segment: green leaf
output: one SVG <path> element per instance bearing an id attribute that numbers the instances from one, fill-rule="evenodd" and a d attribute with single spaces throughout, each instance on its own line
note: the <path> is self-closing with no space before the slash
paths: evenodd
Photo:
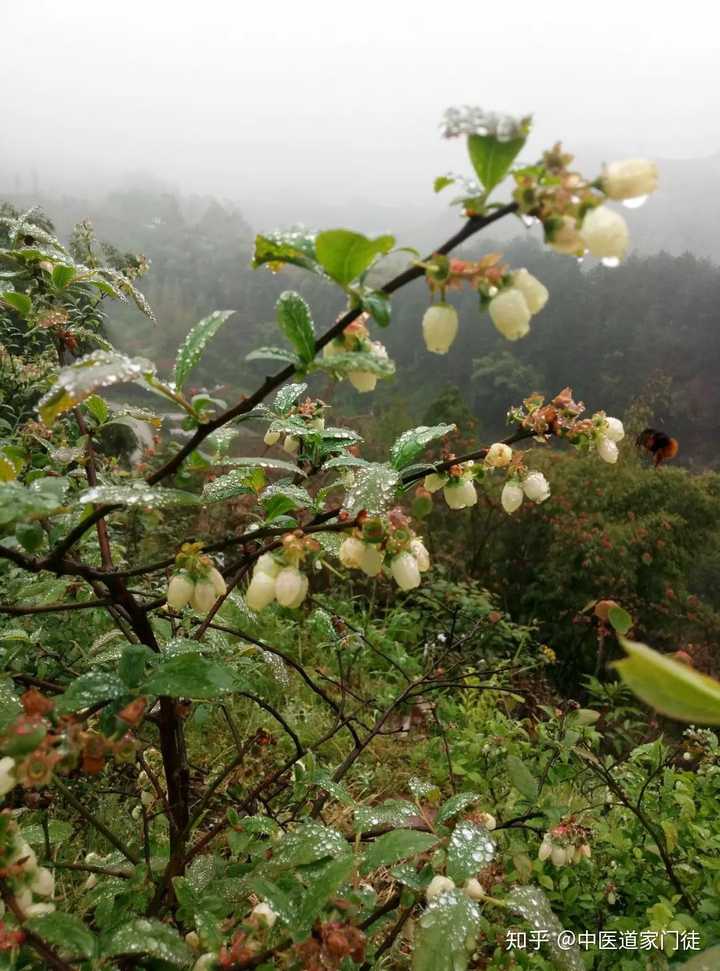
<path id="1" fill-rule="evenodd" d="M 229 310 L 216 311 L 201 320 L 191 329 L 178 351 L 173 374 L 173 381 L 178 388 L 182 388 L 189 373 L 201 358 L 207 344 L 225 322 L 235 311 Z"/>
<path id="2" fill-rule="evenodd" d="M 306 383 L 297 383 L 284 386 L 279 390 L 274 399 L 272 409 L 275 413 L 281 416 L 287 416 L 294 405 L 308 387 Z"/>
<path id="3" fill-rule="evenodd" d="M 293 291 L 285 291 L 280 296 L 276 305 L 277 320 L 283 332 L 295 349 L 301 362 L 308 365 L 315 357 L 315 333 L 313 320 L 308 305 L 300 295 Z"/>
<path id="4" fill-rule="evenodd" d="M 272 502 L 274 515 L 279 515 L 300 508 L 314 508 L 314 501 L 307 491 L 301 487 L 290 484 L 273 484 L 264 490 L 258 499 L 263 506 L 268 507 Z M 283 500 L 281 504 L 277 502 Z"/>
<path id="5" fill-rule="evenodd" d="M 365 872 L 369 872 L 381 866 L 389 866 L 402 860 L 416 856 L 427 851 L 438 842 L 438 837 L 434 834 L 402 829 L 398 829 L 387 833 L 376 839 L 368 848 L 365 854 L 364 867 Z"/>
<path id="6" fill-rule="evenodd" d="M 128 693 L 127 685 L 116 675 L 107 671 L 96 670 L 80 676 L 70 684 L 64 693 L 55 699 L 55 711 L 59 714 L 70 714 L 90 707 L 98 703 L 117 699 Z"/>
<path id="7" fill-rule="evenodd" d="M 332 372 L 341 375 L 345 375 L 352 371 L 367 371 L 377 375 L 382 378 L 390 377 L 395 374 L 395 365 L 393 361 L 387 358 L 383 358 L 369 352 L 343 352 L 318 359 L 315 366 L 320 369 Z"/>
<path id="8" fill-rule="evenodd" d="M 459 890 L 453 890 L 433 900 L 418 921 L 413 951 L 412 971 L 465 971 L 479 930 L 480 909 Z"/>
<path id="9" fill-rule="evenodd" d="M 92 958 L 96 955 L 97 941 L 95 935 L 79 918 L 68 913 L 56 912 L 29 919 L 26 926 L 40 936 L 43 940 L 70 955 L 79 955 L 86 958 Z"/>
<path id="10" fill-rule="evenodd" d="M 532 802 L 537 798 L 538 792 L 538 783 L 523 761 L 513 755 L 508 756 L 506 764 L 509 777 L 512 784 L 526 799 Z"/>
<path id="11" fill-rule="evenodd" d="M 390 450 L 390 460 L 393 467 L 399 470 L 410 464 L 413 460 L 423 452 L 430 442 L 443 437 L 456 430 L 456 424 L 442 424 L 435 426 L 420 426 L 406 431 L 395 441 Z"/>
<path id="12" fill-rule="evenodd" d="M 265 476 L 260 468 L 238 468 L 207 483 L 203 490 L 203 500 L 207 503 L 213 503 L 227 500 L 239 495 L 254 494 L 261 488 L 265 481 Z"/>
<path id="13" fill-rule="evenodd" d="M 655 651 L 643 644 L 631 641 L 621 637 L 620 642 L 629 656 L 614 664 L 622 679 L 639 698 L 666 716 L 686 722 L 710 725 L 720 725 L 720 682 L 696 671 L 682 663 Z"/>
<path id="14" fill-rule="evenodd" d="M 22 706 L 18 698 L 14 683 L 8 678 L 0 678 L 0 732 L 4 731 L 23 711 Z"/>
<path id="15" fill-rule="evenodd" d="M 338 859 L 347 857 L 352 855 L 351 847 L 343 835 L 336 830 L 310 820 L 285 833 L 282 839 L 274 844 L 272 857 L 261 868 L 270 873 L 282 871 L 294 871 L 299 867 L 306 866 L 329 858 Z"/>
<path id="16" fill-rule="evenodd" d="M 394 236 L 386 235 L 371 239 L 359 233 L 344 229 L 322 231 L 317 237 L 315 243 L 317 258 L 330 277 L 343 286 L 351 283 L 367 270 L 379 255 L 388 253 L 395 244 Z"/>
<path id="17" fill-rule="evenodd" d="M 363 309 L 370 314 L 378 325 L 382 327 L 388 327 L 391 321 L 391 301 L 389 296 L 382 291 L 377 290 L 367 292 L 362 296 L 362 303 Z"/>
<path id="18" fill-rule="evenodd" d="M 164 695 L 174 697 L 183 697 L 199 699 L 215 699 L 218 694 L 232 690 L 235 685 L 235 675 L 229 668 L 208 659 L 198 652 L 194 653 L 188 651 L 162 658 L 154 671 L 146 681 L 139 692 L 143 694 Z"/>
<path id="19" fill-rule="evenodd" d="M 516 157 L 525 144 L 525 137 L 516 138 L 506 141 L 500 141 L 493 136 L 472 134 L 468 138 L 468 149 L 471 162 L 480 181 L 487 193 L 488 193 L 504 179 Z"/>
<path id="20" fill-rule="evenodd" d="M 32 308 L 32 301 L 26 294 L 15 291 L 5 291 L 0 294 L 0 299 L 14 309 L 24 317 L 28 315 Z"/>
<path id="21" fill-rule="evenodd" d="M 195 506 L 200 504 L 200 498 L 195 494 L 181 490 L 164 488 L 154 488 L 142 482 L 138 482 L 131 486 L 108 485 L 104 486 L 97 486 L 85 491 L 78 497 L 77 502 L 81 504 L 93 503 L 119 505 L 130 507 L 157 508 L 165 508 L 175 506 Z"/>
<path id="22" fill-rule="evenodd" d="M 27 552 L 33 553 L 40 549 L 43 545 L 46 538 L 46 534 L 42 527 L 36 523 L 21 523 L 16 526 L 15 533 L 17 539 Z"/>
<path id="23" fill-rule="evenodd" d="M 61 370 L 58 375 L 54 384 L 38 404 L 38 410 L 40 417 L 45 424 L 50 426 L 60 414 L 69 410 L 86 398 L 97 388 L 110 386 L 118 383 L 139 381 L 154 373 L 154 364 L 143 358 L 131 358 L 118 352 L 97 350 Z"/>
<path id="24" fill-rule="evenodd" d="M 611 625 L 619 635 L 626 635 L 631 628 L 633 624 L 632 616 L 620 606 L 611 607 L 608 613 L 608 619 Z"/>
<path id="25" fill-rule="evenodd" d="M 110 412 L 107 404 L 101 396 L 91 395 L 84 401 L 84 406 L 100 425 L 104 424 L 108 419 Z"/>
<path id="26" fill-rule="evenodd" d="M 53 269 L 52 274 L 52 280 L 53 284 L 56 289 L 64 289 L 76 278 L 76 271 L 74 267 L 61 264 L 56 264 Z"/>
<path id="27" fill-rule="evenodd" d="M 322 271 L 317 261 L 315 250 L 315 236 L 300 229 L 288 231 L 256 236 L 252 267 L 257 268 L 263 265 L 270 264 L 272 269 L 279 269 L 284 264 L 291 264 L 321 275 Z"/>
<path id="28" fill-rule="evenodd" d="M 354 826 L 355 832 L 368 832 L 380 826 L 402 827 L 418 816 L 418 808 L 408 800 L 387 800 L 379 805 L 359 807 L 354 814 Z"/>
<path id="29" fill-rule="evenodd" d="M 433 189 L 435 193 L 438 193 L 447 187 L 455 183 L 456 179 L 450 176 L 438 176 L 433 183 Z"/>
<path id="30" fill-rule="evenodd" d="M 10 482 L 0 483 L 0 526 L 21 520 L 30 520 L 48 517 L 62 508 L 64 495 L 69 481 L 63 477 L 43 477 L 33 481 L 29 487 L 25 486 L 18 482 Z"/>
<path id="31" fill-rule="evenodd" d="M 457 883 L 461 884 L 493 861 L 496 849 L 494 841 L 486 828 L 467 820 L 462 820 L 457 824 L 450 837 L 447 852 L 447 875 Z"/>
<path id="32" fill-rule="evenodd" d="M 142 678 L 146 665 L 154 656 L 147 646 L 140 644 L 128 644 L 123 648 L 118 667 L 118 674 L 130 691 L 137 688 Z"/>
<path id="33" fill-rule="evenodd" d="M 482 798 L 479 794 L 471 792 L 461 792 L 451 797 L 440 807 L 437 817 L 437 822 L 442 823 L 466 809 L 467 807 L 476 803 Z"/>
<path id="34" fill-rule="evenodd" d="M 221 460 L 224 466 L 239 467 L 250 467 L 256 469 L 265 469 L 283 471 L 295 474 L 306 475 L 296 465 L 290 462 L 283 460 L 271 458 L 249 457 L 234 457 Z"/>
<path id="35" fill-rule="evenodd" d="M 353 517 L 361 511 L 364 510 L 371 514 L 384 512 L 395 500 L 400 481 L 400 474 L 389 465 L 382 463 L 374 463 L 362 468 L 358 469 L 355 475 L 355 482 L 347 492 L 344 506 Z"/>
<path id="36" fill-rule="evenodd" d="M 270 347 L 261 347 L 247 354 L 245 359 L 248 361 L 259 360 L 271 360 L 286 364 L 292 364 L 297 367 L 300 362 L 297 356 L 286 349 L 272 346 Z"/>
<path id="37" fill-rule="evenodd" d="M 153 919 L 137 918 L 126 923 L 107 934 L 103 940 L 101 950 L 103 955 L 114 957 L 122 955 L 147 955 L 158 959 L 178 968 L 186 968 L 193 961 L 193 952 L 174 928 L 158 920 Z"/>

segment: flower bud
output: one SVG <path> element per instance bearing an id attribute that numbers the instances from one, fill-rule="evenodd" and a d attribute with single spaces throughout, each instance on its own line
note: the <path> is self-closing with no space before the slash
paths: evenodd
<path id="1" fill-rule="evenodd" d="M 525 300 L 529 310 L 533 315 L 539 313 L 544 307 L 549 297 L 549 291 L 540 281 L 525 268 L 521 268 L 512 273 L 512 286 L 520 291 Z"/>
<path id="2" fill-rule="evenodd" d="M 621 215 L 605 206 L 601 205 L 588 211 L 584 218 L 581 229 L 581 236 L 591 255 L 601 259 L 614 259 L 621 260 L 625 255 L 629 242 L 629 234 L 627 224 Z"/>
<path id="3" fill-rule="evenodd" d="M 568 856 L 565 848 L 557 845 L 553 845 L 550 856 L 551 861 L 555 867 L 563 867 L 568 861 Z"/>
<path id="4" fill-rule="evenodd" d="M 491 445 L 485 457 L 485 464 L 493 468 L 501 468 L 506 466 L 511 462 L 513 453 L 511 447 L 503 443 L 499 442 Z"/>
<path id="5" fill-rule="evenodd" d="M 260 556 L 257 561 L 254 568 L 253 574 L 264 573 L 273 578 L 275 578 L 280 571 L 282 567 L 280 563 L 275 558 L 271 553 L 265 553 Z"/>
<path id="6" fill-rule="evenodd" d="M 268 903 L 264 902 L 260 902 L 252 909 L 252 914 L 258 917 L 268 928 L 272 928 L 277 919 L 277 914 L 272 909 Z"/>
<path id="7" fill-rule="evenodd" d="M 35 872 L 29 885 L 32 892 L 42 897 L 52 897 L 55 890 L 55 879 L 53 874 L 48 868 L 40 867 Z"/>
<path id="8" fill-rule="evenodd" d="M 553 846 L 552 842 L 548 838 L 544 838 L 540 846 L 538 853 L 538 857 L 540 861 L 544 861 L 548 859 L 551 855 L 553 850 Z"/>
<path id="9" fill-rule="evenodd" d="M 482 900 L 486 895 L 485 891 L 480 882 L 475 878 L 469 878 L 462 889 L 464 894 L 470 899 L 476 901 Z"/>
<path id="10" fill-rule="evenodd" d="M 598 454 L 602 460 L 610 464 L 615 464 L 618 460 L 619 453 L 617 444 L 613 441 L 606 437 L 602 437 L 597 443 L 597 450 Z"/>
<path id="11" fill-rule="evenodd" d="M 492 814 L 485 812 L 479 814 L 478 820 L 487 830 L 491 831 L 495 829 L 497 824 L 496 819 Z"/>
<path id="12" fill-rule="evenodd" d="M 421 539 L 417 537 L 410 542 L 410 551 L 415 558 L 418 568 L 421 573 L 428 571 L 430 568 L 430 559 L 428 551 Z"/>
<path id="13" fill-rule="evenodd" d="M 247 606 L 254 611 L 260 611 L 266 607 L 275 600 L 275 578 L 263 571 L 259 571 L 256 569 L 246 592 L 245 599 Z"/>
<path id="14" fill-rule="evenodd" d="M 217 596 L 214 585 L 209 579 L 201 579 L 196 583 L 191 600 L 191 605 L 198 613 L 207 614 L 215 603 Z"/>
<path id="15" fill-rule="evenodd" d="M 199 950 L 200 944 L 200 940 L 198 934 L 194 931 L 190 931 L 184 937 L 185 941 L 191 949 L 196 951 Z"/>
<path id="16" fill-rule="evenodd" d="M 421 581 L 420 573 L 416 559 L 410 552 L 402 552 L 394 557 L 390 563 L 390 567 L 392 575 L 400 589 L 404 591 L 410 590 L 419 586 Z"/>
<path id="17" fill-rule="evenodd" d="M 193 966 L 192 971 L 214 971 L 218 966 L 216 955 L 210 952 L 204 954 L 197 960 Z"/>
<path id="18" fill-rule="evenodd" d="M 425 476 L 424 481 L 424 487 L 428 492 L 435 493 L 445 486 L 447 479 L 446 475 L 435 473 L 431 473 Z"/>
<path id="19" fill-rule="evenodd" d="M 456 483 L 448 483 L 443 490 L 443 494 L 448 507 L 455 510 L 458 510 L 470 507 L 476 504 L 478 500 L 477 492 L 473 481 L 469 479 L 463 479 Z"/>
<path id="20" fill-rule="evenodd" d="M 25 916 L 29 918 L 45 916 L 55 912 L 55 905 L 51 903 L 34 903 L 24 909 Z"/>
<path id="21" fill-rule="evenodd" d="M 275 582 L 275 595 L 278 602 L 282 607 L 294 608 L 299 606 L 304 600 L 308 591 L 308 581 L 306 576 L 295 567 L 286 567 L 279 572 Z"/>
<path id="22" fill-rule="evenodd" d="M 166 599 L 169 606 L 175 609 L 179 610 L 185 607 L 190 601 L 193 595 L 195 587 L 194 583 L 188 574 L 183 572 L 173 575 L 170 580 L 168 586 Z"/>
<path id="23" fill-rule="evenodd" d="M 363 543 L 363 548 L 358 563 L 359 567 L 367 576 L 372 577 L 376 576 L 381 572 L 384 560 L 384 552 L 375 544 Z"/>
<path id="24" fill-rule="evenodd" d="M 291 435 L 287 435 L 284 440 L 283 445 L 283 450 L 292 455 L 297 455 L 300 449 L 300 439 Z"/>
<path id="25" fill-rule="evenodd" d="M 214 566 L 211 566 L 208 571 L 206 579 L 211 583 L 215 591 L 216 597 L 223 596 L 227 593 L 227 587 L 224 578 Z"/>
<path id="26" fill-rule="evenodd" d="M 445 893 L 454 889 L 455 885 L 453 880 L 447 877 L 440 875 L 435 875 L 427 886 L 425 893 L 427 902 L 430 902 Z"/>
<path id="27" fill-rule="evenodd" d="M 577 228 L 575 218 L 564 216 L 552 228 L 547 236 L 547 242 L 551 249 L 560 254 L 581 256 L 584 251 L 585 247 Z"/>
<path id="28" fill-rule="evenodd" d="M 361 540 L 354 537 L 347 537 L 340 546 L 338 553 L 339 559 L 343 566 L 356 569 L 360 569 L 360 559 L 363 553 L 364 545 Z"/>
<path id="29" fill-rule="evenodd" d="M 425 312 L 422 323 L 423 335 L 428 351 L 439 354 L 445 354 L 456 338 L 458 330 L 458 314 L 454 307 L 445 303 L 430 306 Z"/>
<path id="30" fill-rule="evenodd" d="M 633 158 L 609 163 L 604 169 L 602 175 L 602 187 L 607 196 L 615 200 L 633 199 L 651 194 L 657 189 L 658 181 L 658 172 L 656 164 L 649 160 L 641 158 Z"/>
<path id="31" fill-rule="evenodd" d="M 524 497 L 524 492 L 520 484 L 515 481 L 508 481 L 504 486 L 501 495 L 501 503 L 506 513 L 511 514 L 515 512 L 522 504 Z"/>
<path id="32" fill-rule="evenodd" d="M 378 375 L 372 372 L 364 370 L 354 370 L 347 373 L 348 380 L 358 392 L 365 393 L 374 391 L 378 381 Z"/>
<path id="33" fill-rule="evenodd" d="M 529 334 L 529 323 L 531 315 L 528 305 L 522 293 L 513 286 L 502 291 L 490 301 L 488 309 L 492 320 L 497 330 L 508 340 L 515 341 Z"/>
<path id="34" fill-rule="evenodd" d="M 14 788 L 16 784 L 15 767 L 15 761 L 11 756 L 6 756 L 0 759 L 0 797 L 5 795 Z"/>
<path id="35" fill-rule="evenodd" d="M 525 479 L 522 484 L 523 490 L 528 499 L 538 504 L 546 500 L 550 495 L 550 490 L 549 485 L 544 475 L 540 472 L 531 472 Z"/>
<path id="36" fill-rule="evenodd" d="M 277 431 L 272 431 L 268 429 L 265 434 L 263 439 L 266 446 L 275 446 L 281 437 L 281 433 Z"/>
<path id="37" fill-rule="evenodd" d="M 604 421 L 603 430 L 604 436 L 612 442 L 616 443 L 622 440 L 625 436 L 624 426 L 621 420 L 613 417 L 606 417 Z"/>

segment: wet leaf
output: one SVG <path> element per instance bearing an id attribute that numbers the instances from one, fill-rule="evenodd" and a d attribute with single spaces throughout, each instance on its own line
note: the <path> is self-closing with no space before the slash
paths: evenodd
<path id="1" fill-rule="evenodd" d="M 300 295 L 293 291 L 285 291 L 280 296 L 276 305 L 277 320 L 283 332 L 295 349 L 301 362 L 308 365 L 315 357 L 315 333 L 313 320 L 307 303 Z"/>
<path id="2" fill-rule="evenodd" d="M 305 230 L 299 229 L 256 236 L 252 267 L 257 268 L 263 265 L 269 265 L 271 269 L 281 269 L 283 264 L 291 264 L 321 275 L 322 271 L 315 254 L 315 236 Z"/>
<path id="3" fill-rule="evenodd" d="M 230 310 L 215 311 L 198 322 L 190 331 L 178 351 L 174 369 L 173 380 L 178 389 L 182 388 L 190 372 L 200 360 L 208 343 L 234 311 Z"/>
<path id="4" fill-rule="evenodd" d="M 354 483 L 347 492 L 344 506 L 353 517 L 363 510 L 371 514 L 383 512 L 392 504 L 395 499 L 400 480 L 400 474 L 389 465 L 374 463 L 357 470 Z"/>
<path id="5" fill-rule="evenodd" d="M 480 909 L 459 890 L 453 890 L 438 897 L 430 903 L 418 921 L 413 953 L 412 971 L 465 971 L 479 930 Z"/>
<path id="6" fill-rule="evenodd" d="M 158 920 L 139 918 L 128 922 L 108 933 L 102 941 L 101 952 L 105 956 L 116 957 L 122 955 L 147 955 L 166 962 L 176 968 L 186 968 L 192 962 L 193 953 L 186 943 L 172 927 Z"/>
<path id="7" fill-rule="evenodd" d="M 486 828 L 467 820 L 463 820 L 457 824 L 450 837 L 447 853 L 447 875 L 458 884 L 463 882 L 493 861 L 496 850 L 495 843 Z"/>
<path id="8" fill-rule="evenodd" d="M 390 450 L 390 460 L 394 468 L 401 469 L 408 465 L 423 452 L 432 441 L 445 436 L 456 430 L 456 424 L 442 424 L 434 426 L 420 426 L 406 431 L 395 441 Z"/>
<path id="9" fill-rule="evenodd" d="M 80 955 L 86 958 L 92 958 L 96 955 L 97 941 L 95 935 L 79 918 L 69 913 L 56 912 L 32 918 L 27 922 L 27 926 L 45 941 L 59 949 L 61 953 L 73 955 Z"/>
<path id="10" fill-rule="evenodd" d="M 551 905 L 544 892 L 537 886 L 515 886 L 506 899 L 511 910 L 529 923 L 534 930 L 548 933 L 547 947 L 554 960 L 554 966 L 560 971 L 585 971 L 585 965 L 581 957 L 579 949 L 575 946 L 561 948 L 558 944 L 558 936 L 564 928 L 553 911 Z"/>
<path id="11" fill-rule="evenodd" d="M 342 285 L 347 285 L 361 276 L 372 264 L 377 257 L 390 251 L 396 242 L 393 236 L 385 235 L 371 239 L 359 233 L 344 229 L 337 229 L 319 233 L 315 242 L 315 246 L 317 258 L 330 277 Z"/>
<path id="12" fill-rule="evenodd" d="M 118 699 L 127 693 L 127 687 L 121 679 L 113 673 L 97 670 L 80 676 L 73 681 L 62 695 L 55 699 L 55 711 L 59 714 L 68 714 L 80 711 L 102 702 Z"/>
<path id="13" fill-rule="evenodd" d="M 304 383 L 287 384 L 279 390 L 273 401 L 272 410 L 277 414 L 281 416 L 287 415 L 297 401 L 305 392 L 308 386 Z"/>
<path id="14" fill-rule="evenodd" d="M 368 848 L 365 853 L 364 868 L 365 872 L 369 872 L 381 866 L 390 866 L 402 860 L 416 856 L 429 850 L 438 842 L 438 837 L 434 834 L 410 830 L 398 829 L 378 837 Z"/>
<path id="15" fill-rule="evenodd" d="M 506 176 L 514 160 L 524 145 L 526 139 L 522 137 L 505 141 L 501 141 L 491 135 L 483 135 L 473 134 L 468 137 L 468 150 L 472 164 L 481 183 L 487 193 L 497 186 Z"/>
<path id="16" fill-rule="evenodd" d="M 231 669 L 208 659 L 198 652 L 184 651 L 163 657 L 159 662 L 155 670 L 137 692 L 141 694 L 164 695 L 174 697 L 185 697 L 199 699 L 214 699 L 220 694 L 232 690 L 236 682 L 235 676 Z"/>
<path id="17" fill-rule="evenodd" d="M 131 486 L 119 486 L 113 485 L 97 486 L 86 491 L 79 496 L 77 501 L 82 504 L 92 503 L 118 505 L 129 507 L 164 508 L 181 505 L 188 506 L 200 505 L 200 498 L 192 493 L 174 489 L 162 488 L 155 488 L 139 482 Z"/>

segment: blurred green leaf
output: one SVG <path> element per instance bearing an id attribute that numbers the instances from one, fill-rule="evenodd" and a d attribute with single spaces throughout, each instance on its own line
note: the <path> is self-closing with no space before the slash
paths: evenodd
<path id="1" fill-rule="evenodd" d="M 386 235 L 371 239 L 359 233 L 344 229 L 324 231 L 318 234 L 315 245 L 317 257 L 329 276 L 341 285 L 346 285 L 359 278 L 372 264 L 379 255 L 388 253 L 395 244 L 394 236 Z"/>

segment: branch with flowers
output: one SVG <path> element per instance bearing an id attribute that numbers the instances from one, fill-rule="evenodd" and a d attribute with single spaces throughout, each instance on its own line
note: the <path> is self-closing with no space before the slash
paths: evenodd
<path id="1" fill-rule="evenodd" d="M 436 712 L 433 697 L 451 692 L 520 696 L 503 681 L 527 669 L 518 662 L 489 668 L 466 657 L 497 619 L 463 624 L 459 607 L 442 639 L 417 645 L 423 664 L 403 674 L 398 690 L 368 717 L 369 702 L 341 664 L 338 680 L 252 632 L 268 615 L 293 629 L 308 612 L 338 653 L 359 635 L 318 604 L 313 577 L 354 576 L 410 594 L 433 570 L 421 524 L 440 491 L 450 511 L 470 509 L 500 481 L 499 502 L 507 514 L 550 497 L 550 484 L 517 443 L 545 444 L 554 437 L 615 464 L 623 423 L 599 410 L 588 418 L 568 387 L 548 403 L 533 394 L 509 414 L 509 437 L 457 456 L 449 448 L 453 425 L 419 426 L 400 434 L 383 462 L 364 459 L 357 431 L 330 423 L 330 408 L 308 390 L 318 373 L 368 395 L 396 369 L 373 330 L 391 325 L 393 294 L 415 279 L 426 279 L 430 303 L 419 326 L 429 353 L 448 354 L 461 327 L 452 292 L 469 287 L 501 336 L 512 341 L 524 338 L 550 298 L 547 288 L 523 267 L 510 267 L 499 252 L 468 260 L 449 255 L 483 229 L 510 215 L 542 224 L 547 245 L 578 259 L 587 253 L 613 266 L 628 250 L 627 226 L 608 201 L 636 202 L 656 187 L 655 166 L 643 159 L 612 163 L 593 181 L 571 169 L 572 158 L 556 146 L 533 165 L 517 164 L 532 123 L 467 108 L 447 112 L 444 135 L 465 138 L 475 179 L 441 176 L 436 191 L 457 183 L 465 223 L 449 240 L 380 287 L 372 285 L 396 246 L 391 234 L 372 238 L 347 229 L 280 232 L 257 237 L 253 265 L 277 272 L 289 266 L 335 287 L 346 309 L 319 335 L 308 303 L 295 290 L 282 293 L 275 308 L 283 345 L 259 348 L 247 357 L 283 365 L 230 407 L 206 394 L 186 392 L 189 375 L 232 312 L 217 311 L 196 324 L 179 349 L 172 375 L 162 378 L 153 362 L 118 352 L 102 336 L 102 300 L 128 298 L 152 314 L 134 283 L 149 267 L 141 258 L 119 270 L 98 256 L 88 225 L 73 251 L 65 247 L 30 213 L 2 222 L 9 243 L 0 253 L 8 288 L 0 292 L 0 308 L 57 356 L 32 423 L 22 419 L 0 444 L 1 556 L 12 576 L 28 573 L 66 586 L 46 602 L 0 605 L 8 616 L 106 615 L 108 642 L 122 645 L 96 666 L 97 648 L 88 644 L 82 672 L 64 667 L 47 683 L 34 671 L 16 672 L 32 686 L 19 698 L 10 690 L 0 728 L 0 791 L 13 808 L 58 795 L 131 866 L 135 898 L 124 902 L 121 921 L 95 917 L 92 928 L 75 918 L 72 946 L 108 967 L 148 956 L 176 966 L 203 969 L 259 966 L 274 959 L 337 971 L 346 959 L 367 968 L 391 947 L 411 913 L 420 913 L 420 954 L 432 953 L 450 921 L 461 927 L 452 967 L 461 967 L 466 942 L 476 938 L 484 892 L 476 875 L 496 854 L 494 817 L 451 798 L 396 858 L 381 840 L 401 831 L 413 814 L 427 815 L 427 789 L 420 786 L 399 815 L 390 813 L 361 861 L 351 850 L 356 838 L 321 821 L 327 799 L 354 800 L 340 783 L 401 713 Z M 0 876 L 19 903 L 3 932 L 14 949 L 25 940 L 57 967 L 67 966 L 55 908 L 52 873 L 25 842 L 9 807 L 0 817 Z M 248 783 L 244 762 L 276 739 L 257 731 L 242 740 L 233 726 L 233 757 L 198 788 L 187 751 L 186 720 L 194 702 L 212 709 L 235 695 L 272 717 L 293 752 Z M 102 390 L 131 382 L 182 413 L 183 444 L 167 436 L 162 459 L 145 477 L 121 466 L 97 446 L 119 415 Z M 131 562 L 120 536 L 128 515 L 154 519 L 230 511 L 242 506 L 243 527 L 186 538 L 160 561 Z M 361 875 L 412 858 L 419 883 L 413 902 L 387 908 L 397 923 L 379 945 L 360 905 L 336 903 Z M 283 664 L 322 706 L 326 729 L 311 741 L 266 694 L 266 658 Z M 140 792 L 127 825 L 118 832 L 88 808 L 79 792 L 104 773 L 130 776 Z M 188 876 L 191 864 L 228 831 L 227 842 L 212 858 L 240 882 L 228 911 L 201 901 Z M 294 904 L 286 871 L 312 865 L 322 870 L 318 887 L 303 869 L 305 905 Z M 262 428 L 264 455 L 233 454 L 246 426 Z M 121 414 L 156 431 L 168 416 L 129 406 Z M 445 855 L 447 875 L 432 871 L 430 849 Z M 492 193 L 511 179 L 511 200 L 492 203 Z M 368 814 L 355 806 L 357 833 L 371 831 Z M 252 860 L 252 878 L 236 874 L 244 853 Z M 45 922 L 25 933 L 19 913 Z M 587 858 L 579 829 L 573 859 Z M 337 765 L 323 769 L 331 741 Z M 525 913 L 512 895 L 500 906 Z M 47 864 L 82 866 L 54 855 Z M 52 700 L 37 686 L 53 684 Z"/>

